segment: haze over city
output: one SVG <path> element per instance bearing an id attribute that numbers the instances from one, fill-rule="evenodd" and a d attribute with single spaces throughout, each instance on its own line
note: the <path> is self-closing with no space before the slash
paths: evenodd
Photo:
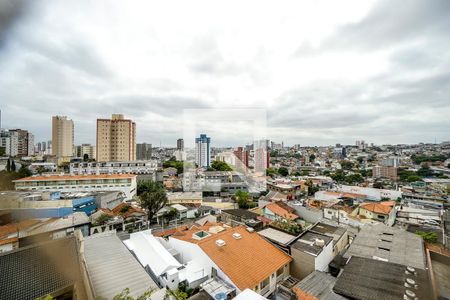
<path id="1" fill-rule="evenodd" d="M 394 143 L 440 142 L 448 139 L 450 124 L 450 53 L 450 1 L 339 1 L 289 2 L 277 6 L 254 1 L 213 3 L 208 1 L 168 3 L 149 1 L 103 3 L 94 1 L 0 1 L 0 93 L 3 128 L 30 128 L 38 141 L 51 139 L 51 115 L 66 115 L 75 122 L 75 143 L 95 143 L 96 118 L 109 118 L 112 113 L 121 113 L 137 122 L 137 141 L 170 146 L 182 135 L 182 109 L 205 108 L 263 108 L 267 110 L 267 134 L 269 139 L 290 144 L 312 145 L 353 144 L 355 140 L 364 139 L 375 144 Z M 207 124 L 204 131 L 210 135 L 215 146 L 234 146 L 251 142 L 251 136 L 236 134 L 235 130 L 216 135 L 215 124 Z M 244 121 L 239 124 L 240 132 L 247 132 L 251 126 Z"/>

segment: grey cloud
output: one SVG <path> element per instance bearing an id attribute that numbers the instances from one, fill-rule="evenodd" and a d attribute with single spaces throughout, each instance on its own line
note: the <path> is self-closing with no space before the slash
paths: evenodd
<path id="1" fill-rule="evenodd" d="M 25 0 L 0 0 L 0 47 L 2 47 L 4 39 L 12 25 L 19 19 L 21 15 L 24 10 L 26 2 Z"/>

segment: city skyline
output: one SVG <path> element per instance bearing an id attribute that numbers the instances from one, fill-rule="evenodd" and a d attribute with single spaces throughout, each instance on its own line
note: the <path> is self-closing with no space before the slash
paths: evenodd
<path id="1" fill-rule="evenodd" d="M 52 131 L 48 119 L 53 115 L 66 115 L 76 123 L 75 144 L 95 143 L 95 120 L 116 113 L 127 115 L 139 124 L 137 141 L 170 146 L 182 135 L 182 109 L 239 108 L 263 108 L 267 110 L 268 138 L 290 144 L 315 145 L 350 144 L 359 139 L 381 144 L 432 142 L 448 140 L 450 102 L 447 97 L 450 90 L 450 57 L 446 49 L 450 48 L 449 1 L 433 1 L 396 4 L 388 1 L 350 1 L 310 4 L 293 2 L 283 6 L 258 4 L 258 14 L 252 14 L 252 23 L 247 20 L 254 7 L 250 2 L 236 11 L 230 3 L 214 5 L 207 2 L 198 3 L 202 8 L 182 2 L 177 12 L 164 3 L 140 2 L 133 6 L 117 4 L 106 7 L 99 2 L 20 2 L 0 7 L 7 17 L 3 19 L 0 34 L 0 96 L 3 114 L 2 126 L 6 128 L 24 128 L 33 132 L 36 141 L 49 140 Z M 231 136 L 214 139 L 218 146 L 239 145 L 250 141 Z M 161 18 L 168 14 L 177 19 Z M 243 124 L 242 131 L 249 129 Z"/>

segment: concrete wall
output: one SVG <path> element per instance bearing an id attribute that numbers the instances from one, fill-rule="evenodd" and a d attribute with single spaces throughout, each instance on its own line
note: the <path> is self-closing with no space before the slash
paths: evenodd
<path id="1" fill-rule="evenodd" d="M 291 255 L 293 259 L 290 266 L 291 274 L 293 276 L 301 280 L 311 273 L 315 270 L 315 261 L 314 263 L 315 258 L 314 256 L 307 254 L 297 249 L 293 248 L 291 248 Z"/>

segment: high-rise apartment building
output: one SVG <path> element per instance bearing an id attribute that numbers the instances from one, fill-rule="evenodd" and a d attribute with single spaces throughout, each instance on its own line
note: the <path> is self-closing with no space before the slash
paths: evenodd
<path id="1" fill-rule="evenodd" d="M 150 160 L 152 156 L 152 144 L 142 143 L 136 145 L 136 154 L 137 160 Z"/>
<path id="2" fill-rule="evenodd" d="M 184 140 L 180 138 L 180 139 L 177 140 L 177 150 L 182 151 L 184 151 Z"/>
<path id="3" fill-rule="evenodd" d="M 110 161 L 132 161 L 136 160 L 136 123 L 129 119 L 124 119 L 123 114 L 113 114 L 111 119 L 97 119 L 97 161 L 103 162 Z"/>
<path id="4" fill-rule="evenodd" d="M 195 163 L 196 163 L 198 167 L 204 167 L 206 168 L 210 166 L 211 162 L 211 157 L 210 138 L 205 134 L 200 134 L 200 137 L 195 139 Z"/>
<path id="5" fill-rule="evenodd" d="M 394 181 L 398 179 L 397 172 L 398 168 L 393 166 L 374 166 L 372 169 L 372 177 L 377 178 L 386 178 L 390 179 Z"/>
<path id="6" fill-rule="evenodd" d="M 65 116 L 52 116 L 52 139 L 51 143 L 52 151 L 52 155 L 59 157 L 69 157 L 73 156 L 74 144 L 74 125 L 73 120 L 69 119 Z"/>
<path id="7" fill-rule="evenodd" d="M 268 140 L 259 140 L 254 142 L 253 146 L 254 154 L 254 169 L 256 173 L 265 173 L 266 169 L 269 167 L 270 163 L 270 157 L 269 144 L 270 144 Z"/>
<path id="8" fill-rule="evenodd" d="M 0 147 L 4 148 L 5 155 L 9 156 L 14 157 L 18 156 L 18 148 L 19 140 L 18 133 L 13 131 L 2 130 L 0 133 Z"/>
<path id="9" fill-rule="evenodd" d="M 17 155 L 18 157 L 22 157 L 34 155 L 34 138 L 33 134 L 32 134 L 26 130 L 18 129 L 11 129 L 10 132 L 14 132 L 17 133 L 18 140 L 17 149 Z"/>
<path id="10" fill-rule="evenodd" d="M 235 161 L 236 167 L 241 168 L 245 167 L 248 168 L 249 166 L 249 152 L 246 148 L 240 147 L 239 147 L 233 152 L 236 157 L 236 163 Z"/>

